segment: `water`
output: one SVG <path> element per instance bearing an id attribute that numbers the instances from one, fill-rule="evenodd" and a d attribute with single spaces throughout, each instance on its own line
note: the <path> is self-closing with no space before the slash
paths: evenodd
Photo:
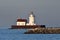
<path id="1" fill-rule="evenodd" d="M 15 30 L 9 29 L 0 29 L 0 40 L 60 40 L 60 34 L 22 34 L 26 31 L 23 29 L 13 29 Z"/>

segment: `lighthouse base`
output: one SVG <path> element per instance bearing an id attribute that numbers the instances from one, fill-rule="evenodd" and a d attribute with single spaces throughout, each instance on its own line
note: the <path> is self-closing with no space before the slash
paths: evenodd
<path id="1" fill-rule="evenodd" d="M 40 28 L 45 28 L 45 25 L 29 25 L 21 26 L 13 25 L 12 24 L 11 29 L 29 29 L 38 28 L 42 27 Z"/>

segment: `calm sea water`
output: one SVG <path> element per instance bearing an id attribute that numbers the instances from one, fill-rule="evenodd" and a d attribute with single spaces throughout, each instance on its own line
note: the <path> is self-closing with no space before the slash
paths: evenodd
<path id="1" fill-rule="evenodd" d="M 60 40 L 60 34 L 23 34 L 25 31 L 25 29 L 0 29 L 0 40 Z"/>

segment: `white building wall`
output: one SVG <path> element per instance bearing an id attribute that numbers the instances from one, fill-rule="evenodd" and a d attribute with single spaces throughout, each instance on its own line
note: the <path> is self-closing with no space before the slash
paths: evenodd
<path id="1" fill-rule="evenodd" d="M 26 24 L 26 22 L 17 22 L 17 25 L 20 26 L 25 26 Z"/>
<path id="2" fill-rule="evenodd" d="M 28 23 L 25 25 L 35 25 L 37 24 L 32 24 Z"/>
<path id="3" fill-rule="evenodd" d="M 29 17 L 29 22 L 30 24 L 34 24 L 34 17 Z"/>
<path id="4" fill-rule="evenodd" d="M 36 25 L 35 22 L 35 18 L 34 20 L 35 16 L 34 18 L 33 14 L 30 14 L 29 19 L 29 23 L 25 24 L 28 25 Z"/>

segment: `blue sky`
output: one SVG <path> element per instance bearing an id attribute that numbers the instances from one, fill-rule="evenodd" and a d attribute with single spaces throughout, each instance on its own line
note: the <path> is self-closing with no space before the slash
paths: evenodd
<path id="1" fill-rule="evenodd" d="M 44 24 L 48 27 L 52 27 L 50 26 L 55 27 L 57 27 L 55 26 L 60 27 L 60 0 L 0 0 L 0 27 L 9 27 L 14 24 L 16 24 L 17 15 L 18 16 L 20 16 L 20 18 L 24 18 L 28 19 L 29 14 L 32 10 L 33 11 L 36 17 L 35 16 L 36 22 L 36 24 Z"/>

